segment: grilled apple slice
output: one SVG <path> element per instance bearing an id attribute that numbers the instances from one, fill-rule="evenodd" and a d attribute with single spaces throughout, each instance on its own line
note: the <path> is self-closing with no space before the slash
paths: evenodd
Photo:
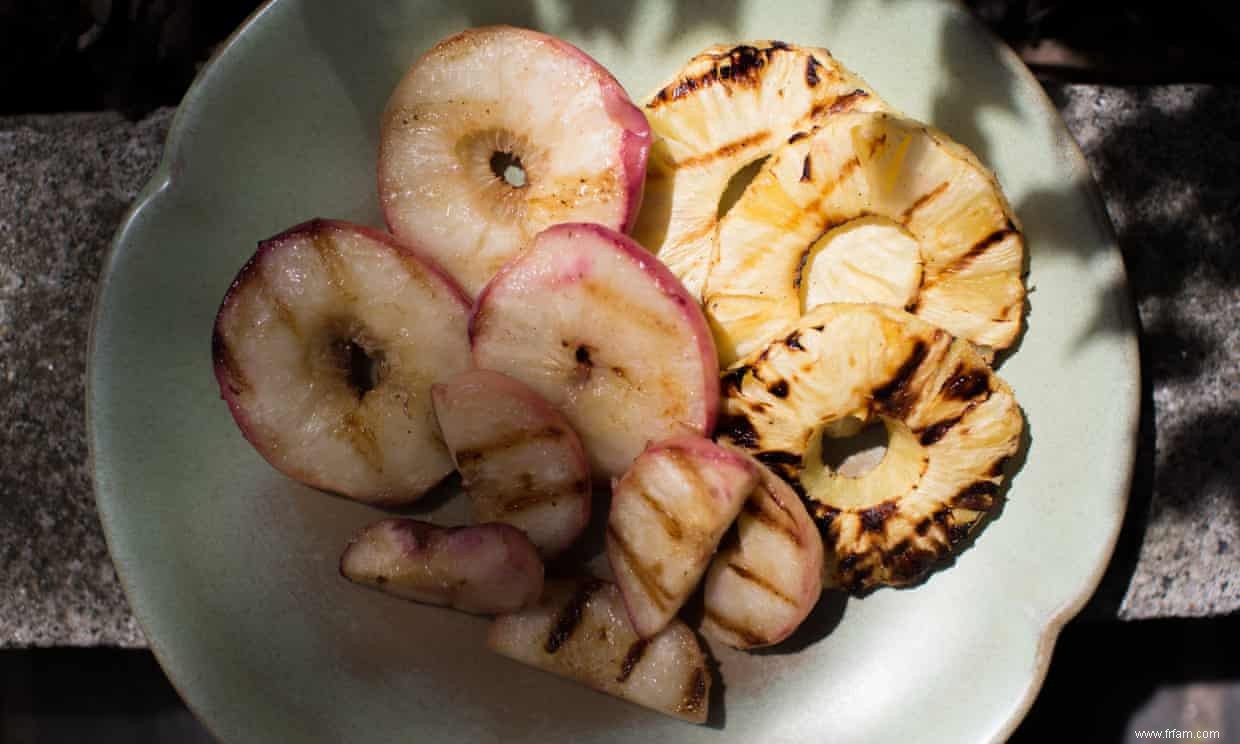
<path id="1" fill-rule="evenodd" d="M 431 387 L 434 407 L 442 434 L 470 496 L 474 520 L 478 522 L 505 522 L 523 530 L 545 558 L 561 552 L 581 534 L 589 519 L 592 492 L 589 468 L 580 440 L 562 415 L 529 387 L 505 375 L 487 370 L 473 370 Z"/>
<path id="2" fill-rule="evenodd" d="M 644 105 L 655 136 L 648 169 L 645 196 L 633 235 L 663 260 L 695 297 L 700 297 L 709 266 L 721 202 L 732 178 L 748 165 L 772 153 L 794 135 L 842 112 L 880 110 L 888 108 L 867 84 L 835 60 L 826 49 L 796 46 L 776 41 L 758 41 L 733 47 L 713 46 L 698 54 Z"/>
<path id="3" fill-rule="evenodd" d="M 624 232 L 633 225 L 640 202 L 650 137 L 648 122 L 612 75 L 582 51 L 564 41 L 534 31 L 500 26 L 471 29 L 440 42 L 414 64 L 393 92 L 383 116 L 378 167 L 380 199 L 389 227 L 401 238 L 424 246 L 474 296 L 499 268 L 545 227 L 562 222 L 595 222 Z"/>
<path id="4" fill-rule="evenodd" d="M 717 437 L 767 463 L 809 500 L 812 514 L 824 525 L 825 583 L 858 592 L 877 586 L 913 583 L 971 533 L 994 506 L 1006 459 L 1016 452 L 1024 421 L 1010 387 L 992 371 L 972 345 L 904 311 L 873 304 L 832 303 L 813 308 L 788 334 L 738 363 L 726 373 L 724 408 Z M 871 471 L 858 475 L 832 470 L 822 461 L 823 437 L 837 435 L 851 418 L 883 422 L 889 439 L 885 454 Z"/>
<path id="5" fill-rule="evenodd" d="M 516 661 L 577 681 L 599 691 L 690 722 L 703 723 L 707 717 L 711 679 L 702 647 L 693 632 L 683 623 L 675 620 L 656 636 L 646 639 L 639 638 L 628 622 L 617 586 L 593 578 L 577 581 L 548 581 L 543 595 L 536 606 L 522 612 L 496 618 L 489 633 L 488 645 L 492 650 Z"/>
<path id="6" fill-rule="evenodd" d="M 654 444 L 637 458 L 627 473 L 615 483 L 607 530 L 606 553 L 637 634 L 646 639 L 659 631 L 671 620 L 700 581 L 721 538 L 758 482 L 760 467 L 751 460 L 700 437 L 682 437 Z"/>
<path id="7" fill-rule="evenodd" d="M 406 599 L 453 608 L 477 614 L 509 613 L 531 605 L 540 597 L 543 585 L 543 565 L 535 548 L 520 530 L 505 524 L 487 524 L 467 527 L 445 528 L 409 518 L 391 518 L 368 526 L 351 541 L 340 559 L 340 573 L 351 581 Z"/>
<path id="8" fill-rule="evenodd" d="M 552 227 L 537 236 L 533 245 L 496 276 L 479 298 L 469 325 L 475 366 L 508 374 L 531 387 L 563 413 L 581 438 L 595 475 L 613 476 L 623 473 L 648 442 L 685 434 L 705 434 L 713 429 L 718 403 L 718 369 L 711 334 L 696 303 L 661 263 L 625 236 L 598 225 L 566 224 Z"/>
<path id="9" fill-rule="evenodd" d="M 773 645 L 787 638 L 804 620 L 819 600 L 823 584 L 823 544 L 819 532 L 800 499 L 787 483 L 766 468 L 760 468 L 761 478 L 748 497 L 736 522 L 735 542 L 722 547 L 711 563 L 705 582 L 702 633 L 735 648 L 744 649 Z"/>
<path id="10" fill-rule="evenodd" d="M 1022 278 L 1023 237 L 994 176 L 966 148 L 924 124 L 887 113 L 852 113 L 825 122 L 811 135 L 781 148 L 766 164 L 720 224 L 716 256 L 705 293 L 705 304 L 725 366 L 766 343 L 803 313 L 821 302 L 879 302 L 910 311 L 989 352 L 1010 346 L 1019 334 L 1025 294 Z"/>
<path id="11" fill-rule="evenodd" d="M 338 221 L 314 220 L 265 241 L 230 286 L 216 319 L 213 340 L 214 371 L 222 394 L 243 434 L 270 464 L 295 480 L 360 501 L 379 504 L 411 503 L 453 471 L 451 457 L 438 436 L 430 404 L 429 385 L 470 367 L 467 327 L 469 303 L 455 283 L 434 264 L 382 232 Z"/>

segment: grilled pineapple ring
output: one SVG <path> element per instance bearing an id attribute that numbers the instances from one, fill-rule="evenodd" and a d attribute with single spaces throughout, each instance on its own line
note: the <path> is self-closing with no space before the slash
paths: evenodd
<path id="1" fill-rule="evenodd" d="M 694 297 L 700 297 L 712 253 L 719 203 L 732 177 L 746 165 L 767 156 L 797 133 L 842 112 L 884 110 L 888 107 L 865 82 L 838 63 L 826 49 L 795 46 L 776 41 L 757 41 L 733 47 L 713 46 L 698 54 L 645 104 L 644 109 L 656 138 L 650 154 L 642 206 L 633 235 L 670 267 Z"/>
<path id="2" fill-rule="evenodd" d="M 824 530 L 825 584 L 857 592 L 879 585 L 902 585 L 916 580 L 964 539 L 994 505 L 1005 460 L 1016 451 L 1024 421 L 1010 387 L 992 371 L 972 345 L 902 310 L 874 304 L 831 303 L 813 308 L 789 333 L 730 368 L 724 375 L 724 410 L 716 437 L 749 452 L 787 480 L 805 499 Z M 888 429 L 890 443 L 882 461 L 870 472 L 855 478 L 835 473 L 821 461 L 821 438 L 852 418 L 880 419 Z"/>
<path id="3" fill-rule="evenodd" d="M 808 309 L 823 302 L 879 302 L 906 309 L 984 350 L 1008 348 L 1019 335 L 1025 293 L 1021 275 L 1024 244 L 1017 222 L 995 178 L 968 149 L 924 124 L 887 113 L 852 113 L 830 119 L 810 135 L 786 145 L 771 158 L 719 225 L 717 253 L 705 290 L 705 307 L 714 327 L 722 363 L 726 365 L 764 344 Z"/>

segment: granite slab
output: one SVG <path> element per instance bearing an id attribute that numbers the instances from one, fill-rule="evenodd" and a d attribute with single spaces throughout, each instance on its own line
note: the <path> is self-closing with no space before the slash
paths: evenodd
<path id="1" fill-rule="evenodd" d="M 1240 610 L 1240 459 L 1232 457 L 1240 433 L 1240 298 L 1240 162 L 1240 86 L 1117 87 L 1056 84 L 1048 88 L 1084 149 L 1123 247 L 1141 323 L 1146 402 L 1133 498 L 1116 557 L 1085 617 L 1112 619 L 1218 615 Z M 172 112 L 167 108 L 135 122 L 112 113 L 0 118 L 0 457 L 0 646 L 108 645 L 141 646 L 144 642 L 115 576 L 99 526 L 86 465 L 83 411 L 85 354 L 90 312 L 101 259 L 124 212 L 157 162 Z"/>

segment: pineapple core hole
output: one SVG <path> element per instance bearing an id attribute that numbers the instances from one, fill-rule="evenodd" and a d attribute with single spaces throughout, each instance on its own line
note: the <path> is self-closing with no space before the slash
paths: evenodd
<path id="1" fill-rule="evenodd" d="M 490 159 L 490 168 L 496 176 L 514 188 L 523 188 L 526 184 L 526 173 L 519 157 L 510 152 L 497 151 L 493 153 Z"/>
<path id="2" fill-rule="evenodd" d="M 756 176 L 770 156 L 759 159 L 746 165 L 736 172 L 729 181 L 719 201 L 717 212 L 717 218 L 721 220 L 740 198 L 749 184 Z"/>
<path id="3" fill-rule="evenodd" d="M 876 419 L 867 426 L 854 417 L 840 422 L 829 430 L 823 433 L 821 444 L 821 459 L 824 466 L 841 476 L 859 478 L 873 471 L 885 457 L 889 442 L 888 428 L 881 419 Z"/>

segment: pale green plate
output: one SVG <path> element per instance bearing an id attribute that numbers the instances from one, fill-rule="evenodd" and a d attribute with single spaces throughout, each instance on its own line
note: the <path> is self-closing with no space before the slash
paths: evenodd
<path id="1" fill-rule="evenodd" d="M 1138 409 L 1137 350 L 1121 261 L 1085 165 L 1055 111 L 1025 69 L 953 5 L 930 2 L 647 0 L 635 4 L 541 0 L 365 2 L 282 0 L 266 5 L 240 30 L 189 91 L 174 122 L 162 164 L 121 228 L 105 269 L 92 338 L 88 404 L 97 499 L 113 556 L 133 608 L 165 670 L 191 706 L 224 741 L 287 742 L 505 741 L 964 742 L 1000 739 L 1018 723 L 1042 681 L 1057 632 L 1090 595 L 1108 559 L 1126 506 Z M 996 171 L 1027 229 L 1031 257 L 1029 330 L 1020 348 L 1001 368 L 1027 412 L 1031 444 L 1001 514 L 953 565 L 911 590 L 881 590 L 862 600 L 826 602 L 796 650 L 759 656 L 716 650 L 722 680 L 711 726 L 694 728 L 493 656 L 482 647 L 485 621 L 360 590 L 337 577 L 337 557 L 348 536 L 380 513 L 300 487 L 273 472 L 238 434 L 213 380 L 209 346 L 211 321 L 227 285 L 260 239 L 316 215 L 379 223 L 375 189 L 376 124 L 388 93 L 406 67 L 435 40 L 469 26 L 497 22 L 537 27 L 574 41 L 610 68 L 635 96 L 644 96 L 701 47 L 718 42 L 770 38 L 829 47 L 897 107 L 944 129 L 975 149 Z"/>

